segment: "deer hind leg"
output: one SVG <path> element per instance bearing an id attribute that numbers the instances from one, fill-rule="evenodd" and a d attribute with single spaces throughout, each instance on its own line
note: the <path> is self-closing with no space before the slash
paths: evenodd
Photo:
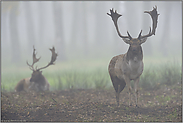
<path id="1" fill-rule="evenodd" d="M 117 106 L 119 106 L 119 99 L 120 89 L 120 85 L 118 85 L 118 91 L 116 92 L 116 96 Z"/>
<path id="2" fill-rule="evenodd" d="M 138 87 L 139 79 L 138 77 L 135 81 L 134 79 L 135 91 L 135 96 L 136 108 L 138 105 Z"/>
<path id="3" fill-rule="evenodd" d="M 119 97 L 120 93 L 124 88 L 126 85 L 125 81 L 124 80 L 120 80 L 119 78 L 115 76 L 116 77 L 112 76 L 111 77 L 111 78 L 114 88 L 116 92 L 116 99 L 118 107 L 119 105 Z"/>

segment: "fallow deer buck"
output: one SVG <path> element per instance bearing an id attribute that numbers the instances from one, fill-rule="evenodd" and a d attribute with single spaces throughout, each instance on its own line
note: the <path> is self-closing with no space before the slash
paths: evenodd
<path id="1" fill-rule="evenodd" d="M 116 56 L 112 58 L 108 67 L 109 74 L 113 84 L 113 86 L 116 92 L 116 99 L 118 107 L 119 105 L 119 95 L 126 85 L 126 83 L 129 91 L 129 105 L 131 105 L 131 96 L 132 90 L 130 82 L 132 80 L 134 81 L 135 95 L 135 102 L 137 107 L 138 101 L 138 88 L 139 78 L 141 75 L 143 71 L 143 53 L 141 45 L 143 43 L 147 40 L 147 38 L 153 35 L 155 35 L 155 31 L 157 26 L 158 15 L 160 14 L 157 14 L 157 6 L 155 6 L 152 11 L 147 11 L 143 12 L 146 13 L 150 14 L 151 17 L 153 22 L 152 27 L 153 28 L 151 32 L 151 26 L 149 33 L 145 35 L 141 35 L 142 31 L 141 29 L 141 31 L 137 38 L 132 38 L 127 30 L 127 35 L 129 36 L 124 36 L 120 33 L 118 28 L 117 21 L 120 16 L 122 16 L 112 9 L 110 11 L 111 14 L 107 13 L 110 17 L 111 16 L 118 34 L 123 40 L 126 43 L 130 45 L 128 50 L 127 53 Z"/>
<path id="2" fill-rule="evenodd" d="M 51 65 L 54 65 L 54 63 L 57 57 L 57 53 L 55 53 L 55 49 L 54 47 L 51 49 L 50 50 L 52 53 L 51 61 L 44 67 L 37 69 L 37 66 L 36 69 L 33 67 L 35 63 L 39 61 L 40 58 L 36 58 L 36 55 L 34 45 L 33 48 L 33 62 L 31 66 L 27 61 L 27 64 L 33 72 L 31 78 L 26 78 L 19 81 L 15 88 L 16 93 L 17 92 L 24 91 L 32 91 L 30 90 L 37 91 L 48 91 L 50 86 L 50 85 L 46 78 L 42 75 L 42 71 L 39 70 L 44 69 Z"/>

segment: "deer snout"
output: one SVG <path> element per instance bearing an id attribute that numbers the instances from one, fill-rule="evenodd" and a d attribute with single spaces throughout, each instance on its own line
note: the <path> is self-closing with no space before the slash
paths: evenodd
<path id="1" fill-rule="evenodd" d="M 135 47 L 132 51 L 135 52 L 137 51 Z"/>
<path id="2" fill-rule="evenodd" d="M 133 46 L 132 45 L 131 49 L 133 52 L 137 52 L 138 48 L 139 47 Z"/>

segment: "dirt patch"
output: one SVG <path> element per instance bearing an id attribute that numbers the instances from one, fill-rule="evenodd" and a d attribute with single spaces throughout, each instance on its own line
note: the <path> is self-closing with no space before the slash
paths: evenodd
<path id="1" fill-rule="evenodd" d="M 113 88 L 109 89 L 101 90 L 89 89 L 77 89 L 57 91 L 36 93 L 32 92 L 32 93 L 21 92 L 21 93 L 10 92 L 6 92 L 1 93 L 1 121 L 55 121 L 59 122 L 68 121 L 75 122 L 79 121 L 81 122 L 92 121 L 96 121 L 100 122 L 105 121 L 110 122 L 121 121 L 135 121 L 139 122 L 150 121 L 158 121 L 162 122 L 167 121 L 182 122 L 182 96 L 181 89 L 170 89 L 166 88 L 154 91 L 147 91 L 139 90 L 139 107 L 135 107 L 135 101 L 132 106 L 128 106 L 128 93 L 126 88 L 120 95 L 120 107 L 116 106 L 115 92 Z M 135 99 L 133 95 L 132 100 Z"/>

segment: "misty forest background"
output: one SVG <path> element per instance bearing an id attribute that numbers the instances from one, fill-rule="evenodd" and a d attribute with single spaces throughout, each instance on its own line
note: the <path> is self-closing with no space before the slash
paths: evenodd
<path id="1" fill-rule="evenodd" d="M 151 11 L 156 4 L 157 6 L 157 10 L 160 15 L 158 18 L 158 22 L 155 36 L 149 37 L 146 42 L 142 44 L 144 55 L 144 60 L 145 68 L 152 68 L 152 64 L 156 66 L 157 69 L 161 67 L 157 65 L 165 65 L 170 62 L 177 65 L 179 81 L 180 80 L 182 47 L 182 10 L 181 1 L 150 1 L 146 2 L 142 1 L 90 1 L 31 1 L 18 1 L 14 2 L 10 1 L 1 1 L 1 62 L 2 67 L 1 72 L 1 86 L 5 89 L 12 90 L 18 81 L 23 78 L 30 77 L 31 71 L 27 66 L 26 61 L 32 62 L 32 57 L 33 45 L 35 46 L 37 53 L 37 57 L 41 57 L 40 61 L 36 64 L 38 68 L 46 65 L 50 61 L 51 54 L 48 49 L 55 45 L 56 52 L 58 52 L 58 58 L 55 65 L 45 69 L 43 73 L 49 81 L 53 87 L 63 86 L 63 83 L 71 83 L 82 81 L 85 83 L 89 83 L 87 79 L 92 76 L 94 79 L 89 81 L 101 84 L 101 80 L 111 84 L 107 70 L 108 65 L 112 57 L 119 54 L 126 53 L 129 46 L 118 36 L 111 18 L 107 14 L 112 7 L 119 13 L 123 15 L 118 21 L 119 29 L 122 35 L 127 35 L 127 29 L 133 38 L 137 37 L 141 29 L 143 30 L 142 34 L 144 35 L 148 33 L 149 29 L 152 25 L 152 21 L 149 15 L 144 13 L 144 11 Z M 104 75 L 104 79 L 97 81 L 96 78 L 102 78 Z M 84 72 L 78 72 L 81 68 Z M 72 84 L 68 84 L 68 88 L 71 87 Z M 76 83 L 78 86 L 84 85 Z M 61 86 L 57 83 L 62 83 Z M 69 73 L 72 73 L 71 77 Z M 72 81 L 72 76 L 74 76 Z M 87 85 L 88 87 L 92 85 Z"/>

